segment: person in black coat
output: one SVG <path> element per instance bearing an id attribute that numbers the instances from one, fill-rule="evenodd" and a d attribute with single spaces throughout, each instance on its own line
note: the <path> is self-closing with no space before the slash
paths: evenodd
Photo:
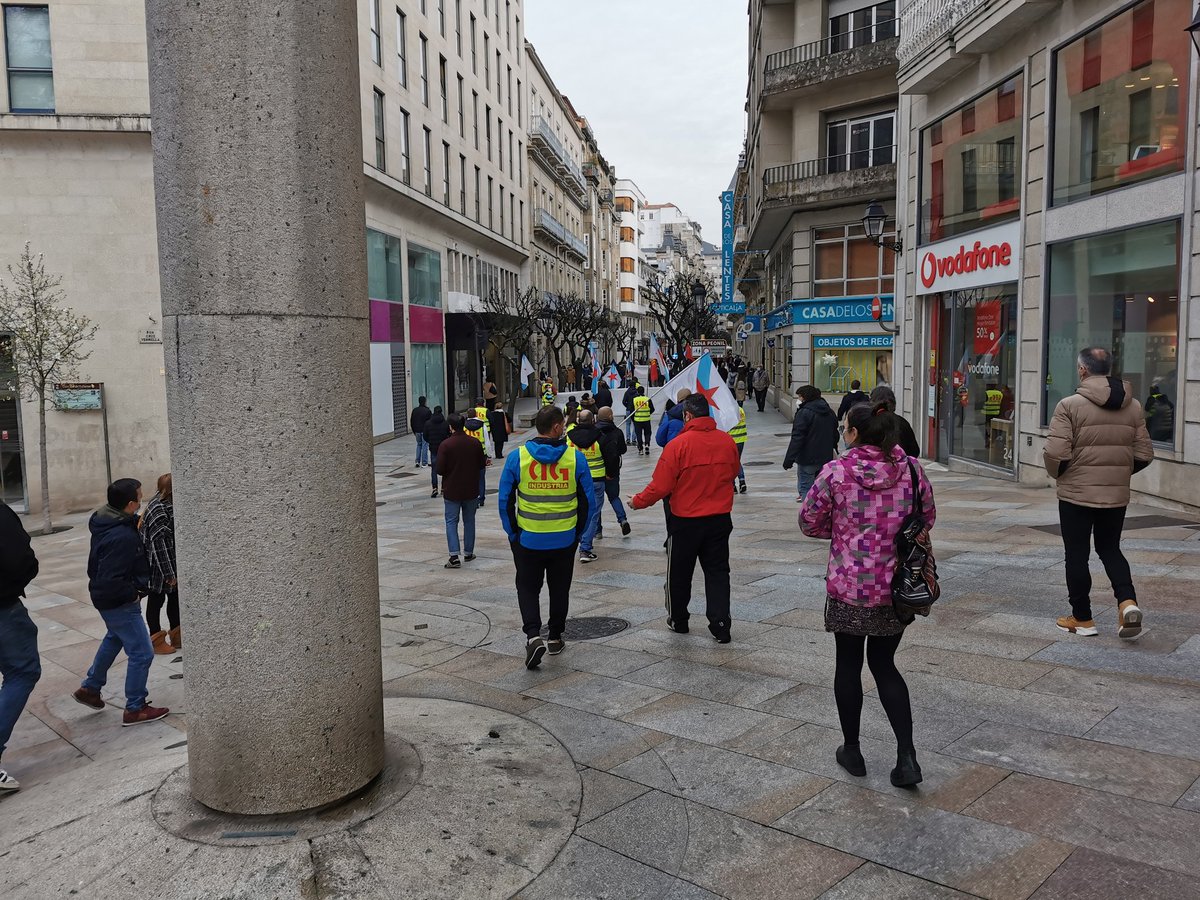
<path id="1" fill-rule="evenodd" d="M 812 385 L 804 385 L 796 391 L 801 405 L 795 415 L 790 443 L 782 465 L 785 470 L 790 470 L 794 464 L 798 466 L 798 492 L 797 503 L 803 501 L 817 474 L 825 464 L 835 458 L 838 438 L 838 419 L 817 388 Z"/>
<path id="2" fill-rule="evenodd" d="M 865 403 L 869 402 L 869 395 L 861 390 L 861 381 L 856 379 L 851 382 L 851 391 L 844 395 L 837 412 L 837 421 L 842 421 L 850 407 L 858 403 Z"/>
<path id="3" fill-rule="evenodd" d="M 412 410 L 410 417 L 410 429 L 416 438 L 416 463 L 418 467 L 430 465 L 430 451 L 424 436 L 424 429 L 432 417 L 432 413 L 426 404 L 427 400 L 425 396 L 420 396 L 418 400 L 418 406 Z"/>
<path id="4" fill-rule="evenodd" d="M 4 678 L 0 690 L 0 758 L 19 717 L 41 674 L 36 628 L 21 600 L 28 585 L 38 574 L 39 565 L 29 537 L 16 513 L 0 501 L 0 674 Z M 20 783 L 0 767 L 0 794 L 18 789 Z"/>
<path id="5" fill-rule="evenodd" d="M 511 420 L 504 408 L 502 401 L 496 400 L 494 409 L 487 413 L 487 419 L 497 458 L 503 458 L 503 449 L 512 426 Z"/>
<path id="6" fill-rule="evenodd" d="M 431 497 L 436 498 L 439 492 L 438 478 L 436 464 L 436 454 L 441 443 L 449 437 L 451 432 L 441 406 L 435 406 L 430 418 L 424 429 L 424 438 L 429 447 L 432 490 Z"/>
<path id="7" fill-rule="evenodd" d="M 899 445 L 909 457 L 919 458 L 921 454 L 919 442 L 911 425 L 906 419 L 897 415 L 900 433 Z M 890 387 L 882 385 L 872 390 L 869 401 L 871 405 L 886 403 L 889 412 L 896 414 L 896 399 L 894 393 Z"/>
<path id="8" fill-rule="evenodd" d="M 599 382 L 594 398 L 596 403 L 597 411 L 605 407 L 611 407 L 613 402 L 611 390 L 605 381 L 602 378 Z"/>

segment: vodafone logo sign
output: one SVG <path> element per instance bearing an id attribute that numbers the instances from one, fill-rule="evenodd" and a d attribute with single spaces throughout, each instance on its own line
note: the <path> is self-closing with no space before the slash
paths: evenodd
<path id="1" fill-rule="evenodd" d="M 1017 221 L 983 231 L 922 247 L 918 251 L 918 295 L 998 284 L 1017 280 L 1020 272 L 1020 227 Z"/>

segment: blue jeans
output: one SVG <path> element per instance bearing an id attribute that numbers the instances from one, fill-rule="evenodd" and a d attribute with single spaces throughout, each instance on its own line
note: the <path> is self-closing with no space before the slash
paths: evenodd
<path id="1" fill-rule="evenodd" d="M 0 756 L 2 754 L 18 719 L 41 674 L 41 669 L 37 643 L 37 629 L 20 600 L 10 606 L 0 608 L 0 673 L 4 677 L 0 690 Z"/>
<path id="2" fill-rule="evenodd" d="M 593 481 L 594 493 L 594 502 L 588 522 L 581 538 L 579 548 L 582 553 L 592 551 L 595 534 L 599 526 L 601 513 L 605 497 L 605 489 L 603 481 Z"/>
<path id="3" fill-rule="evenodd" d="M 635 439 L 634 428 L 632 417 L 628 417 L 625 422 L 625 435 L 627 443 L 633 443 Z"/>
<path id="4" fill-rule="evenodd" d="M 475 539 L 475 526 L 477 506 L 477 500 L 460 501 L 444 500 L 446 533 L 449 552 L 451 556 L 458 556 L 460 549 L 458 533 L 458 525 L 460 514 L 463 524 L 463 544 L 467 555 L 473 554 Z"/>
<path id="5" fill-rule="evenodd" d="M 147 678 L 154 655 L 147 625 L 142 615 L 140 602 L 134 601 L 110 610 L 99 610 L 108 630 L 98 649 L 93 663 L 82 683 L 82 687 L 99 693 L 106 684 L 108 670 L 123 648 L 128 658 L 125 688 L 126 710 L 135 712 L 143 708 L 147 700 Z"/>
<path id="6" fill-rule="evenodd" d="M 416 433 L 416 465 L 427 464 L 430 462 L 429 445 L 422 433 Z"/>
<path id="7" fill-rule="evenodd" d="M 603 483 L 603 492 L 612 506 L 617 516 L 618 524 L 627 521 L 627 515 L 620 496 L 620 479 L 606 479 Z M 597 519 L 597 531 L 602 530 L 603 498 L 597 501 L 600 512 Z"/>
<path id="8" fill-rule="evenodd" d="M 798 474 L 797 478 L 798 488 L 798 496 L 802 497 L 806 497 L 808 492 L 815 480 L 816 475 L 819 473 L 821 467 L 814 465 L 797 465 Z"/>
<path id="9" fill-rule="evenodd" d="M 432 488 L 436 490 L 438 487 L 438 477 L 436 467 L 436 451 L 431 451 L 430 460 L 430 464 Z"/>

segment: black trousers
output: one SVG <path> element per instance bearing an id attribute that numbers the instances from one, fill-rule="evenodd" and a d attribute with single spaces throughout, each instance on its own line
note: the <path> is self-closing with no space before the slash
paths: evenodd
<path id="1" fill-rule="evenodd" d="M 163 630 L 161 627 L 160 614 L 164 604 L 166 605 L 169 628 L 177 628 L 180 624 L 178 593 L 177 589 L 171 589 L 161 593 L 149 592 L 147 602 L 146 615 L 149 631 L 153 634 Z"/>
<path id="2" fill-rule="evenodd" d="M 767 391 L 765 390 L 755 390 L 754 392 L 758 410 L 761 412 L 765 410 L 765 406 Z"/>
<path id="3" fill-rule="evenodd" d="M 651 446 L 651 422 L 641 422 L 635 421 L 634 424 L 637 443 L 640 452 L 643 448 L 649 450 Z"/>
<path id="4" fill-rule="evenodd" d="M 1092 580 L 1089 568 L 1089 560 L 1092 542 L 1111 583 L 1115 598 L 1119 602 L 1136 598 L 1129 565 L 1119 546 L 1127 508 L 1094 508 L 1081 506 L 1060 500 L 1059 505 L 1061 531 L 1064 544 L 1066 579 L 1072 612 L 1077 620 L 1086 621 L 1093 619 L 1090 598 Z"/>
<path id="5" fill-rule="evenodd" d="M 711 625 L 722 624 L 726 626 L 730 623 L 730 585 L 729 540 L 732 529 L 731 515 L 727 513 L 713 516 L 695 517 L 672 516 L 668 519 L 666 605 L 670 617 L 677 622 L 686 623 L 689 616 L 688 606 L 691 598 L 692 580 L 697 560 L 705 575 L 706 613 Z"/>
<path id="6" fill-rule="evenodd" d="M 554 639 L 562 636 L 569 609 L 569 594 L 573 576 L 577 543 L 558 550 L 532 550 L 521 546 L 519 540 L 509 543 L 513 553 L 516 570 L 515 584 L 526 638 L 540 636 L 542 624 L 540 605 L 540 597 L 543 581 L 547 582 L 549 593 L 549 636 Z"/>

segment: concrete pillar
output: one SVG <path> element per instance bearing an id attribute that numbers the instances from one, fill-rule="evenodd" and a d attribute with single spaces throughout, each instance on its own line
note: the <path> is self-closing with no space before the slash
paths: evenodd
<path id="1" fill-rule="evenodd" d="M 169 415 L 186 661 L 190 780 L 194 798 L 221 812 L 267 814 L 318 807 L 342 798 L 367 784 L 383 766 L 382 692 L 369 372 L 369 346 L 356 7 L 351 0 L 261 3 L 238 0 L 147 0 L 155 180 Z"/>

